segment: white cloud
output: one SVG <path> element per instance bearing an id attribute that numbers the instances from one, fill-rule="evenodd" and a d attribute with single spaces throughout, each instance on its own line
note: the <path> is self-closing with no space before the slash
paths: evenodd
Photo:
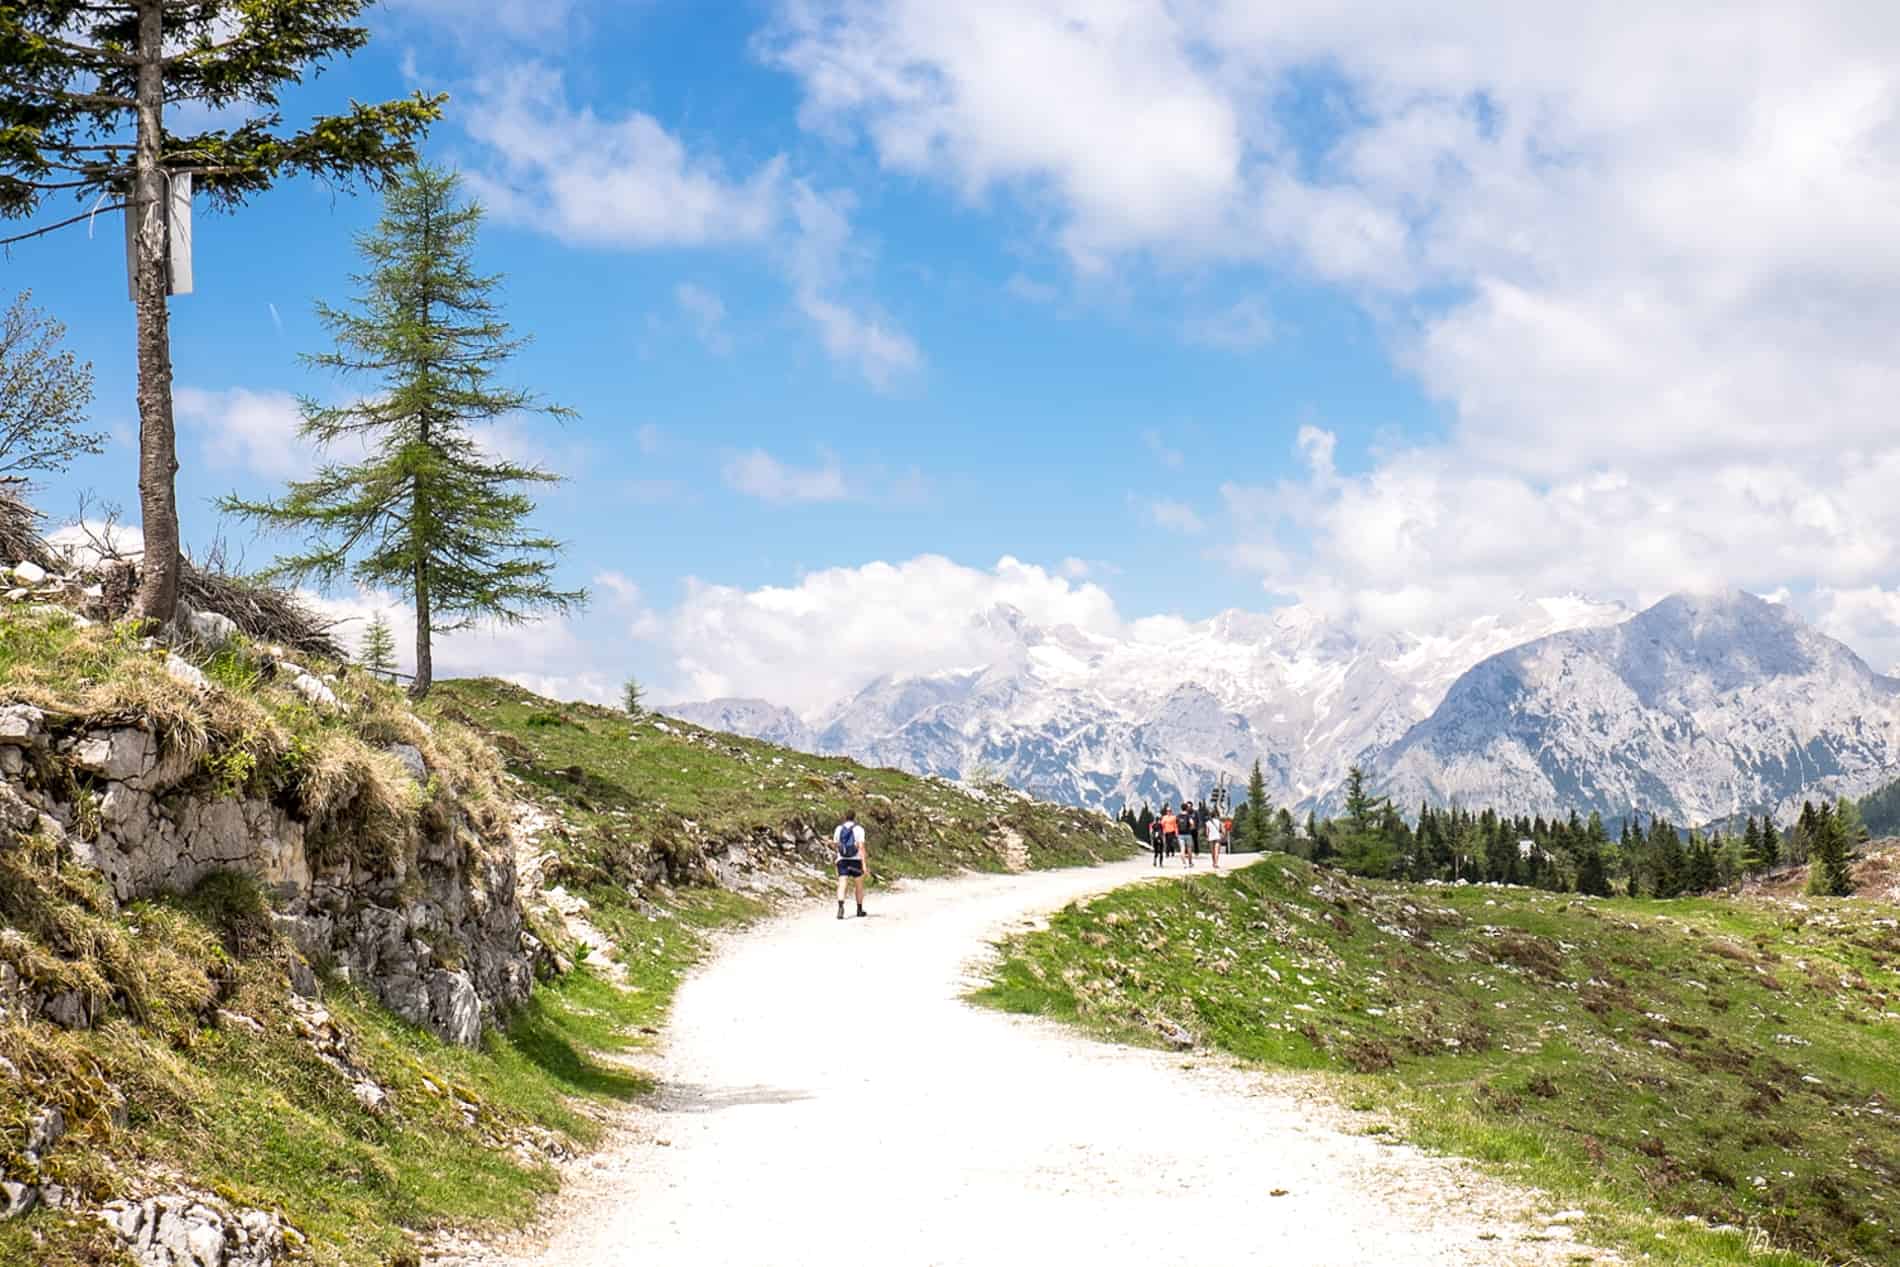
<path id="1" fill-rule="evenodd" d="M 916 342 L 891 318 L 848 294 L 871 254 L 853 236 L 849 193 L 817 190 L 791 175 L 784 155 L 765 160 L 744 176 L 729 175 L 717 158 L 694 152 L 655 118 L 636 110 L 613 120 L 569 104 L 562 75 L 542 65 L 515 65 L 482 78 L 465 127 L 486 148 L 489 162 L 467 174 L 472 188 L 497 216 L 573 244 L 629 249 L 747 247 L 759 251 L 790 284 L 794 308 L 807 320 L 829 356 L 882 391 L 923 365 Z M 687 282 L 673 296 L 701 339 L 717 351 L 725 350 L 724 303 L 710 291 Z"/>
<path id="2" fill-rule="evenodd" d="M 1095 267 L 1108 252 L 1147 241 L 1191 239 L 1205 229 L 1238 188 L 1245 137 L 1234 104 L 1204 75 L 1187 43 L 1191 33 L 1163 3 L 970 0 L 954 5 L 918 0 L 881 4 L 854 0 L 790 0 L 763 46 L 767 59 L 799 76 L 805 90 L 804 121 L 819 129 L 863 128 L 887 167 L 944 176 L 974 203 L 1000 185 L 1057 205 L 1066 220 L 1059 234 L 1077 263 Z"/>
<path id="3" fill-rule="evenodd" d="M 913 339 L 881 318 L 858 312 L 846 305 L 816 294 L 804 293 L 798 297 L 799 308 L 817 327 L 824 347 L 834 360 L 855 367 L 871 385 L 882 390 L 891 386 L 895 380 L 921 367 L 921 355 Z"/>
<path id="4" fill-rule="evenodd" d="M 1181 501 L 1159 500 L 1143 502 L 1153 522 L 1162 528 L 1189 535 L 1198 535 L 1205 531 L 1206 525 L 1191 505 Z"/>
<path id="5" fill-rule="evenodd" d="M 1113 633 L 1122 625 L 1110 597 L 1096 585 L 1078 584 L 1039 567 L 1005 557 L 992 569 L 969 568 L 938 556 L 922 556 L 899 564 L 877 563 L 810 573 L 793 586 L 745 590 L 690 581 L 684 601 L 668 620 L 668 635 L 680 676 L 675 697 L 762 696 L 804 711 L 828 706 L 879 674 L 934 672 L 990 663 L 1007 642 L 994 623 L 1007 618 L 998 605 L 1017 610 L 1034 623 Z"/>
<path id="6" fill-rule="evenodd" d="M 662 428 L 652 423 L 640 424 L 635 433 L 636 446 L 643 456 L 654 456 L 662 450 L 666 442 L 666 435 Z"/>
<path id="7" fill-rule="evenodd" d="M 1155 460 L 1168 469 L 1180 469 L 1184 465 L 1185 455 L 1177 448 L 1166 442 L 1158 430 L 1150 428 L 1143 431 L 1141 437 L 1144 445 Z"/>
<path id="8" fill-rule="evenodd" d="M 1231 351 L 1245 351 L 1261 346 L 1275 338 L 1276 328 L 1261 302 L 1253 299 L 1242 299 L 1219 311 L 1189 319 L 1183 329 L 1184 337 L 1190 342 Z"/>
<path id="9" fill-rule="evenodd" d="M 785 167 L 782 157 L 770 159 L 742 178 L 729 177 L 715 160 L 695 156 L 653 117 L 637 111 L 615 120 L 603 119 L 590 108 L 571 108 L 560 73 L 539 66 L 519 65 L 492 74 L 477 84 L 477 105 L 464 116 L 469 134 L 486 146 L 496 165 L 469 174 L 471 183 L 494 214 L 573 243 L 634 248 L 697 246 L 760 242 L 768 237 L 778 217 Z"/>
<path id="10" fill-rule="evenodd" d="M 1893 409 L 1900 377 L 1886 334 L 1900 322 L 1900 244 L 1884 211 L 1900 200 L 1900 17 L 1887 7 L 1770 0 L 1745 6 L 1604 3 L 1557 18 L 1500 0 L 1442 6 L 1146 0 L 974 0 L 951 8 L 925 0 L 782 0 L 764 55 L 799 79 L 807 125 L 822 136 L 866 140 L 885 166 L 937 181 L 977 204 L 1008 196 L 1027 204 L 1080 274 L 1103 273 L 1138 255 L 1175 265 L 1290 271 L 1347 288 L 1379 320 L 1399 361 L 1446 407 L 1450 432 L 1351 458 L 1318 426 L 1301 435 L 1310 477 L 1235 497 L 1242 525 L 1229 554 L 1267 570 L 1269 585 L 1397 620 L 1455 617 L 1513 594 L 1567 585 L 1632 597 L 1713 580 L 1799 594 L 1889 594 L 1900 582 Z M 1839 597 L 1810 604 L 1826 619 L 1871 629 L 1873 604 Z M 1244 321 L 1223 327 L 1257 339 L 1271 327 Z"/>
<path id="11" fill-rule="evenodd" d="M 612 605 L 627 617 L 627 633 L 636 638 L 651 638 L 661 631 L 660 618 L 646 603 L 641 588 L 623 573 L 612 569 L 599 572 L 593 578 L 592 584 L 596 589 L 605 591 Z"/>
<path id="12" fill-rule="evenodd" d="M 431 646 L 432 667 L 436 679 L 493 675 L 554 699 L 586 699 L 598 703 L 616 703 L 620 692 L 609 676 L 594 666 L 589 647 L 566 618 L 550 617 L 515 625 L 483 622 L 470 629 L 434 635 Z M 335 624 L 333 633 L 346 649 L 355 650 L 374 616 L 380 613 L 390 626 L 396 642 L 398 669 L 406 674 L 414 671 L 415 611 L 402 597 L 387 591 L 361 589 L 344 594 L 327 595 L 307 590 L 297 591 L 304 601 Z"/>
<path id="13" fill-rule="evenodd" d="M 1011 275 L 1003 287 L 1008 294 L 1031 303 L 1042 304 L 1052 303 L 1060 297 L 1061 292 L 1056 286 L 1033 278 L 1023 273 L 1019 272 Z"/>
<path id="14" fill-rule="evenodd" d="M 683 282 L 676 286 L 674 292 L 675 302 L 688 321 L 696 338 L 708 349 L 722 355 L 730 353 L 732 345 L 724 326 L 726 310 L 723 302 L 715 292 L 690 282 Z"/>
<path id="15" fill-rule="evenodd" d="M 843 501 L 851 494 L 844 473 L 835 454 L 823 453 L 817 467 L 799 467 L 784 463 L 764 450 L 756 448 L 727 455 L 721 466 L 722 481 L 731 489 L 764 501 L 778 503 Z"/>
<path id="16" fill-rule="evenodd" d="M 298 437 L 302 417 L 296 397 L 282 391 L 255 391 L 241 387 L 218 391 L 182 385 L 173 391 L 174 414 L 181 429 L 197 436 L 203 461 L 215 469 L 233 469 L 275 480 L 307 477 L 318 463 L 313 449 Z"/>
<path id="17" fill-rule="evenodd" d="M 847 194 L 821 194 L 801 182 L 793 185 L 789 206 L 793 229 L 784 267 L 792 283 L 796 305 L 818 332 L 822 343 L 834 361 L 856 368 L 875 389 L 886 390 L 897 380 L 922 368 L 922 355 L 914 341 L 886 317 L 853 306 L 835 297 L 851 275 L 864 267 L 865 251 L 853 241 L 849 217 L 853 203 Z"/>

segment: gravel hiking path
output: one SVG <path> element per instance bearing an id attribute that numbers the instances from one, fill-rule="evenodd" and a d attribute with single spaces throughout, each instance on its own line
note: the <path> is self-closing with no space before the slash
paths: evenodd
<path id="1" fill-rule="evenodd" d="M 1083 1263 L 1210 1267 L 1254 1262 L 1305 1267 L 1542 1267 L 1586 1254 L 1564 1228 L 1530 1220 L 1533 1200 L 1455 1163 L 1361 1133 L 1367 1118 L 1337 1109 L 1305 1081 L 1245 1071 L 1224 1060 L 1100 1044 L 1049 1022 L 994 1013 L 965 1004 L 991 942 L 1078 898 L 1156 875 L 1145 859 L 1105 867 L 915 883 L 872 896 L 871 917 L 837 922 L 829 900 L 736 936 L 682 987 L 655 1066 L 662 1089 L 602 1153 L 576 1167 L 546 1220 L 515 1244 L 444 1249 L 431 1262 L 539 1267 L 909 1265 Z"/>

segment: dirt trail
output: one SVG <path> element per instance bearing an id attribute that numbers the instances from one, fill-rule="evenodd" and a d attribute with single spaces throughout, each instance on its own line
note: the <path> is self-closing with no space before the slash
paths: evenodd
<path id="1" fill-rule="evenodd" d="M 829 902 L 744 934 L 682 988 L 657 1070 L 665 1090 L 617 1144 L 578 1172 L 534 1244 L 434 1260 L 532 1267 L 630 1267 L 635 1264 L 824 1265 L 998 1264 L 1071 1261 L 1153 1267 L 1242 1263 L 1491 1267 L 1568 1263 L 1580 1249 L 1563 1230 L 1528 1222 L 1525 1199 L 1459 1165 L 1351 1132 L 1350 1117 L 1286 1081 L 1244 1071 L 1218 1060 L 1099 1045 L 1047 1023 L 990 1013 L 960 1001 L 990 939 L 1077 898 L 1153 875 L 1143 860 L 1101 868 L 929 882 L 874 896 L 873 917 L 836 922 Z"/>

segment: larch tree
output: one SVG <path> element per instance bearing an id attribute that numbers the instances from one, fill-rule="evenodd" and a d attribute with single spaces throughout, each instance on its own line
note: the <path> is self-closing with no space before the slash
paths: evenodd
<path id="1" fill-rule="evenodd" d="M 181 562 L 168 315 L 172 276 L 170 207 L 178 180 L 187 175 L 212 209 L 232 210 L 287 175 L 304 172 L 346 187 L 358 178 L 377 185 L 415 160 L 417 142 L 440 113 L 440 98 L 360 104 L 287 130 L 278 107 L 280 92 L 366 45 L 370 33 L 354 21 L 371 0 L 37 0 L 0 9 L 0 217 L 33 218 L 55 199 L 74 198 L 80 213 L 0 239 L 3 247 L 122 209 L 134 224 L 133 278 L 140 432 L 139 493 L 145 545 L 136 611 L 165 624 L 175 616 Z M 176 135 L 166 128 L 167 109 L 185 105 L 248 115 L 232 125 Z"/>
<path id="2" fill-rule="evenodd" d="M 495 375 L 524 343 L 500 317 L 496 294 L 501 279 L 476 272 L 471 257 L 482 213 L 478 203 L 459 201 L 457 177 L 443 170 L 418 165 L 390 184 L 380 223 L 357 240 L 367 267 L 350 311 L 319 304 L 316 312 L 335 342 L 332 351 L 305 358 L 313 366 L 372 380 L 370 393 L 341 406 L 302 401 L 301 435 L 325 451 L 340 444 L 368 446 L 361 462 L 325 465 L 309 480 L 293 482 L 277 502 L 223 498 L 222 508 L 271 530 L 304 534 L 304 549 L 278 559 L 265 576 L 332 584 L 347 576 L 365 586 L 392 586 L 412 598 L 416 612 L 415 697 L 425 696 L 432 685 L 432 636 L 484 621 L 515 624 L 584 604 L 586 592 L 557 590 L 551 577 L 560 544 L 526 528 L 534 507 L 526 489 L 560 482 L 558 475 L 490 453 L 470 428 L 506 417 L 572 415 L 524 390 L 498 385 Z"/>

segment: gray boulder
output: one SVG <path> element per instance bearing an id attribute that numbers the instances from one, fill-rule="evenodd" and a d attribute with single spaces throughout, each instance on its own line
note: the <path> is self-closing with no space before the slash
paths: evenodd
<path id="1" fill-rule="evenodd" d="M 28 748 L 39 748 L 45 745 L 44 714 L 38 709 L 23 702 L 0 707 L 0 745 Z"/>
<path id="2" fill-rule="evenodd" d="M 224 646 L 240 632 L 235 621 L 219 612 L 194 610 L 181 604 L 178 611 L 177 625 L 191 640 L 208 648 L 216 649 Z"/>

